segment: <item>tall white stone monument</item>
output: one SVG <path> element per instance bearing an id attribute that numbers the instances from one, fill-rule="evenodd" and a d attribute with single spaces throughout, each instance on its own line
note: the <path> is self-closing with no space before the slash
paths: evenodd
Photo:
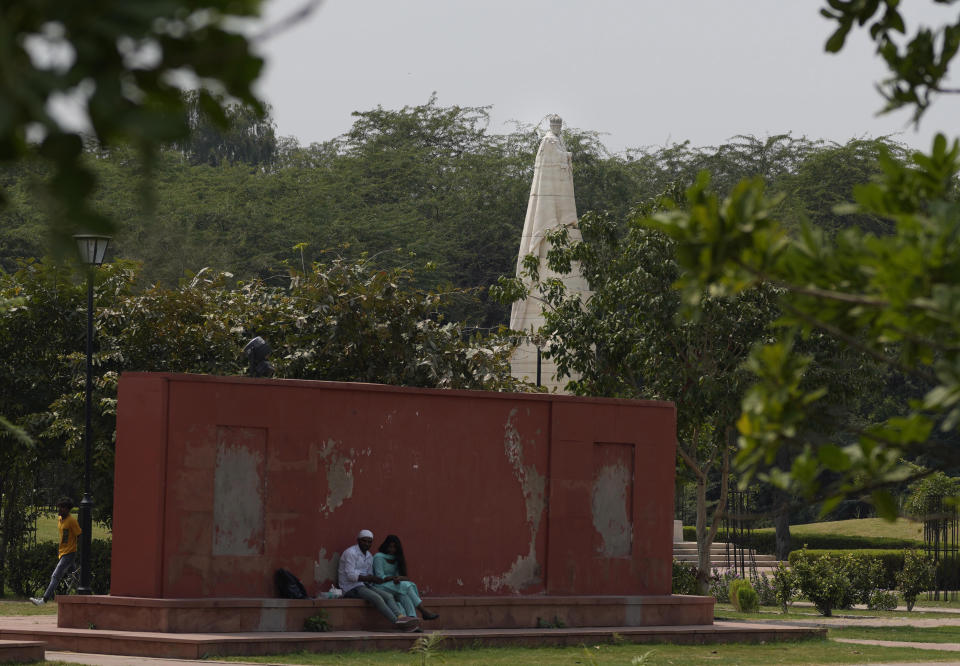
<path id="1" fill-rule="evenodd" d="M 584 301 L 589 295 L 588 285 L 580 274 L 579 265 L 573 265 L 571 274 L 559 275 L 548 270 L 546 256 L 550 245 L 545 236 L 550 231 L 566 225 L 571 239 L 580 240 L 574 192 L 571 155 L 566 149 L 561 137 L 562 120 L 557 116 L 550 116 L 550 130 L 541 141 L 535 162 L 533 179 L 517 262 L 517 275 L 520 275 L 524 258 L 530 253 L 540 258 L 540 278 L 558 277 L 564 281 L 569 293 L 579 293 Z M 543 304 L 535 292 L 526 299 L 513 304 L 509 328 L 533 334 L 544 324 Z M 514 376 L 534 381 L 537 377 L 538 350 L 535 344 L 528 340 L 519 346 L 511 359 L 511 371 Z M 570 378 L 557 379 L 554 360 L 540 357 L 541 384 L 549 390 L 563 392 L 563 387 Z"/>

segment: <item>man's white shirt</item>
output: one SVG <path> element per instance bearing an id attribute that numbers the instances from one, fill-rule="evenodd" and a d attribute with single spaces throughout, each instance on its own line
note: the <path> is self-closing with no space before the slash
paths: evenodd
<path id="1" fill-rule="evenodd" d="M 373 557 L 369 550 L 365 553 L 361 551 L 358 545 L 353 545 L 344 551 L 339 561 L 338 572 L 339 586 L 345 593 L 364 584 L 359 580 L 360 576 L 372 575 L 372 563 Z"/>

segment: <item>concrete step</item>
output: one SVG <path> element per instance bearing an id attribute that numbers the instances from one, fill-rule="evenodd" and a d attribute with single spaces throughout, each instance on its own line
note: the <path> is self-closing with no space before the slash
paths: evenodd
<path id="1" fill-rule="evenodd" d="M 685 542 L 673 542 L 673 549 L 697 549 L 697 542 Z M 711 544 L 711 550 L 725 550 L 728 544 L 724 542 L 718 542 L 716 541 Z"/>
<path id="2" fill-rule="evenodd" d="M 752 553 L 748 552 L 742 553 L 742 555 L 748 558 L 752 557 L 757 560 L 770 561 L 776 561 L 776 557 L 773 555 L 769 555 Z M 696 559 L 699 555 L 695 552 L 674 553 L 673 556 L 676 559 L 687 559 L 691 558 Z M 710 554 L 712 559 L 727 559 L 727 553 L 718 553 L 714 552 Z M 734 557 L 735 553 L 731 550 L 730 557 Z M 741 553 L 736 553 L 736 557 L 740 557 Z"/>
<path id="3" fill-rule="evenodd" d="M 260 598 L 161 599 L 90 595 L 58 596 L 58 627 L 80 629 L 94 625 L 100 630 L 224 633 L 276 631 L 302 631 L 306 618 L 323 615 L 330 629 L 341 631 L 394 631 L 392 625 L 365 602 L 355 599 L 308 599 L 300 600 Z M 564 626 L 691 625 L 707 624 L 713 618 L 713 598 L 676 595 L 528 595 L 524 596 L 497 596 L 430 597 L 424 604 L 432 611 L 439 613 L 439 618 L 423 622 L 423 630 L 536 628 L 551 625 Z"/>
<path id="4" fill-rule="evenodd" d="M 778 561 L 774 555 L 762 555 L 745 553 L 743 557 L 759 562 L 770 562 L 775 563 Z M 682 561 L 696 561 L 698 557 L 697 553 L 674 553 L 673 558 Z M 711 553 L 711 560 L 727 559 L 726 553 Z M 730 557 L 733 558 L 735 554 L 731 553 Z"/>
<path id="5" fill-rule="evenodd" d="M 714 542 L 710 549 L 710 556 L 711 568 L 722 570 L 729 568 L 731 561 L 735 556 L 739 559 L 739 555 L 732 546 L 728 550 L 728 544 L 721 542 Z M 674 542 L 673 547 L 673 559 L 681 562 L 697 564 L 699 560 L 698 549 L 696 542 Z M 776 568 L 779 562 L 774 555 L 757 554 L 749 550 L 744 555 L 746 565 L 765 570 L 771 570 Z"/>
<path id="6" fill-rule="evenodd" d="M 150 632 L 129 632 L 98 629 L 68 629 L 56 627 L 53 616 L 37 622 L 34 618 L 0 617 L 0 636 L 16 635 L 46 641 L 50 650 L 66 650 L 71 652 L 186 659 L 199 659 L 204 657 L 278 654 L 305 651 L 326 653 L 379 650 L 408 650 L 419 634 L 369 631 L 333 631 L 325 633 L 293 632 L 250 632 L 226 634 L 177 634 Z M 702 625 L 664 626 L 587 627 L 444 630 L 443 650 L 484 646 L 573 646 L 612 642 L 692 644 L 739 642 L 754 643 L 825 638 L 826 629 L 817 627 L 780 626 L 758 623 L 719 621 Z"/>
<path id="7" fill-rule="evenodd" d="M 0 663 L 25 663 L 40 662 L 44 661 L 46 643 L 39 640 L 0 640 Z"/>

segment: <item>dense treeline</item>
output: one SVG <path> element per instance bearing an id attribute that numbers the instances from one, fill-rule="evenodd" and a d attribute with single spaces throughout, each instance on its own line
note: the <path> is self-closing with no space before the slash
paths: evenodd
<path id="1" fill-rule="evenodd" d="M 283 279 L 290 264 L 305 269 L 312 261 L 334 254 L 352 259 L 366 253 L 377 265 L 415 267 L 420 286 L 486 287 L 513 270 L 539 136 L 533 126 L 505 134 L 491 133 L 486 107 L 440 107 L 433 98 L 421 106 L 359 112 L 349 133 L 323 143 L 301 146 L 295 140 L 277 138 L 271 120 L 234 108 L 229 131 L 216 130 L 194 106 L 192 139 L 170 147 L 150 169 L 149 187 L 133 150 L 88 151 L 87 158 L 98 174 L 97 207 L 125 221 L 113 244 L 112 256 L 143 262 L 140 277 L 144 285 L 160 281 L 171 286 L 187 272 L 206 267 L 233 273 L 238 279 Z M 842 218 L 833 212 L 834 205 L 849 201 L 853 184 L 866 182 L 876 171 L 876 155 L 881 146 L 898 153 L 903 149 L 885 140 L 854 140 L 842 146 L 782 134 L 762 139 L 742 135 L 719 147 L 694 147 L 687 143 L 610 155 L 596 132 L 566 130 L 566 145 L 572 153 L 578 212 L 605 211 L 622 220 L 639 203 L 684 190 L 702 168 L 712 171 L 714 188 L 722 195 L 744 177 L 762 177 L 773 191 L 784 192 L 780 216 L 791 222 L 808 219 L 829 230 L 853 223 L 884 232 L 884 221 Z M 36 182 L 44 176 L 39 167 L 23 164 L 0 173 L 13 205 L 0 212 L 0 266 L 10 272 L 17 258 L 45 255 L 48 210 L 33 196 Z M 506 309 L 481 295 L 480 304 L 454 311 L 453 316 L 492 328 L 506 321 Z"/>

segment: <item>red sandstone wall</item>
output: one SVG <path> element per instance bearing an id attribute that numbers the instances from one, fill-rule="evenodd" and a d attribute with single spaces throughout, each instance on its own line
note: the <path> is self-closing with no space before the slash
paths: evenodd
<path id="1" fill-rule="evenodd" d="M 313 595 L 328 588 L 336 575 L 337 554 L 352 543 L 359 528 L 373 529 L 377 543 L 390 532 L 401 536 L 412 575 L 426 595 L 579 594 L 670 594 L 676 412 L 670 403 L 459 391 L 405 389 L 378 385 L 140 373 L 120 377 L 111 595 L 158 597 L 274 597 L 272 574 L 279 566 L 295 571 Z"/>

